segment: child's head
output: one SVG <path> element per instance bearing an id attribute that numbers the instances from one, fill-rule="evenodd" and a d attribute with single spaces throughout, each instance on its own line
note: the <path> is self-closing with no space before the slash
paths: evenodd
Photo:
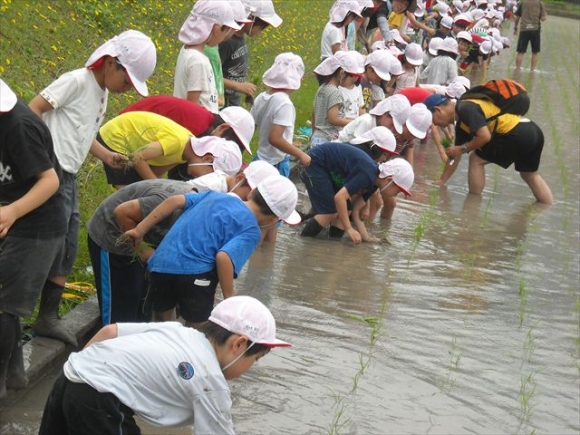
<path id="1" fill-rule="evenodd" d="M 334 55 L 339 61 L 340 65 L 344 72 L 344 75 L 342 79 L 341 84 L 343 87 L 350 88 L 359 82 L 364 73 L 364 56 L 356 51 L 339 51 Z"/>
<path id="2" fill-rule="evenodd" d="M 182 44 L 194 46 L 202 45 L 215 46 L 224 41 L 229 34 L 233 31 L 240 30 L 242 26 L 235 21 L 234 13 L 228 2 L 222 1 L 198 1 L 194 6 L 190 14 L 183 24 L 179 32 L 178 38 Z"/>
<path id="3" fill-rule="evenodd" d="M 376 122 L 378 126 L 383 126 L 399 134 L 403 133 L 404 126 L 408 118 L 411 107 L 408 99 L 402 95 L 396 94 L 385 99 L 378 103 L 369 113 L 377 118 Z"/>
<path id="4" fill-rule="evenodd" d="M 438 51 L 438 56 L 448 56 L 452 58 L 452 59 L 456 59 L 458 55 L 458 43 L 454 38 L 450 37 L 446 37 L 441 44 L 441 46 Z"/>
<path id="5" fill-rule="evenodd" d="M 480 55 L 486 56 L 490 54 L 493 46 L 491 41 L 489 40 L 484 40 L 479 46 L 479 51 Z"/>
<path id="6" fill-rule="evenodd" d="M 252 155 L 250 144 L 255 131 L 255 122 L 251 114 L 244 108 L 237 106 L 232 106 L 222 109 L 214 118 L 214 123 L 215 129 L 212 130 L 211 135 L 223 138 L 237 143 L 241 152 L 246 151 Z"/>
<path id="7" fill-rule="evenodd" d="M 286 347 L 291 345 L 276 338 L 276 325 L 275 320 L 268 308 L 259 301 L 253 297 L 240 295 L 231 297 L 221 302 L 213 309 L 207 323 L 200 329 L 216 348 L 216 353 L 225 378 L 230 379 L 237 378 L 250 369 L 255 362 L 275 347 Z"/>
<path id="8" fill-rule="evenodd" d="M 446 35 L 450 33 L 453 26 L 453 19 L 452 17 L 447 15 L 442 18 L 439 24 L 439 30 L 441 34 Z"/>
<path id="9" fill-rule="evenodd" d="M 263 179 L 249 195 L 248 200 L 253 202 L 258 206 L 259 222 L 261 228 L 269 227 L 281 220 L 290 225 L 297 225 L 301 220 L 300 216 L 295 210 L 298 195 L 295 185 L 289 179 L 278 174 Z"/>
<path id="10" fill-rule="evenodd" d="M 428 54 L 434 57 L 437 56 L 437 53 L 443 41 L 443 38 L 437 37 L 433 37 L 430 41 L 428 47 Z"/>
<path id="11" fill-rule="evenodd" d="M 0 80 L 0 113 L 5 113 L 9 112 L 13 109 L 17 102 L 17 97 L 15 93 L 11 89 L 1 78 Z"/>
<path id="12" fill-rule="evenodd" d="M 208 136 L 200 138 L 191 137 L 190 141 L 191 147 L 186 147 L 185 152 L 185 156 L 188 163 L 188 174 L 193 177 L 198 177 L 219 170 L 229 175 L 235 175 L 240 169 L 242 162 L 242 157 L 239 146 L 235 143 L 216 136 Z"/>
<path id="13" fill-rule="evenodd" d="M 263 74 L 262 81 L 265 85 L 273 89 L 279 90 L 292 91 L 299 89 L 301 84 L 302 78 L 304 74 L 304 64 L 301 57 L 291 52 L 287 52 L 277 55 L 272 66 Z"/>
<path id="14" fill-rule="evenodd" d="M 472 21 L 471 17 L 466 14 L 459 14 L 453 19 L 453 23 L 452 30 L 455 35 L 461 31 L 466 30 L 467 26 L 472 23 Z"/>
<path id="15" fill-rule="evenodd" d="M 242 0 L 251 23 L 245 24 L 243 29 L 244 33 L 251 37 L 255 37 L 256 36 L 269 26 L 276 28 L 280 26 L 283 20 L 276 14 L 272 0 Z"/>
<path id="16" fill-rule="evenodd" d="M 154 71 L 156 64 L 156 48 L 151 39 L 139 31 L 133 30 L 128 30 L 112 38 L 95 50 L 86 62 L 85 67 L 95 70 L 102 69 L 104 76 L 104 87 L 113 93 L 122 93 L 134 88 L 141 96 L 148 96 L 146 81 Z"/>
<path id="17" fill-rule="evenodd" d="M 420 45 L 416 43 L 410 43 L 405 47 L 402 64 L 405 66 L 417 67 L 423 64 L 423 51 Z"/>
<path id="18" fill-rule="evenodd" d="M 432 113 L 433 124 L 444 128 L 454 122 L 455 116 L 455 104 L 453 104 L 451 99 L 439 94 L 433 94 L 427 98 L 424 102 L 426 106 Z"/>
<path id="19" fill-rule="evenodd" d="M 414 180 L 414 172 L 410 163 L 406 160 L 402 158 L 395 158 L 379 165 L 379 174 L 376 183 L 382 196 L 395 196 L 401 192 L 407 196 L 411 196 L 410 189 L 412 187 Z"/>
<path id="20" fill-rule="evenodd" d="M 330 21 L 333 25 L 340 28 L 348 26 L 357 16 L 362 18 L 362 11 L 363 7 L 357 0 L 336 0 L 329 12 Z"/>
<path id="21" fill-rule="evenodd" d="M 332 55 L 323 60 L 314 70 L 316 76 L 319 84 L 320 85 L 331 82 L 336 82 L 336 84 L 340 83 L 341 78 L 344 73 L 340 65 L 338 58 L 334 55 Z"/>
<path id="22" fill-rule="evenodd" d="M 354 145 L 367 145 L 371 153 L 371 157 L 378 163 L 382 163 L 388 160 L 391 156 L 400 155 L 396 151 L 396 141 L 392 132 L 387 127 L 379 126 L 371 129 L 351 140 L 350 143 Z"/>
<path id="23" fill-rule="evenodd" d="M 365 72 L 367 80 L 373 84 L 379 85 L 383 81 L 387 82 L 391 79 L 391 75 L 389 71 L 390 59 L 393 57 L 388 50 L 378 50 L 371 53 L 366 57 L 364 65 L 365 65 Z"/>
<path id="24" fill-rule="evenodd" d="M 466 31 L 460 31 L 457 35 L 458 50 L 461 51 L 465 52 L 469 50 L 470 46 L 472 43 L 472 38 L 471 34 Z"/>
<path id="25" fill-rule="evenodd" d="M 246 168 L 239 172 L 235 177 L 235 185 L 229 190 L 239 196 L 242 200 L 246 201 L 251 191 L 257 187 L 260 182 L 273 175 L 279 175 L 279 170 L 272 165 L 264 161 L 256 160 L 246 166 Z"/>
<path id="26" fill-rule="evenodd" d="M 404 125 L 403 131 L 401 135 L 407 142 L 415 139 L 425 139 L 432 123 L 432 114 L 424 104 L 419 103 L 412 106 L 411 107 L 408 118 Z"/>
<path id="27" fill-rule="evenodd" d="M 391 3 L 392 7 L 392 11 L 396 13 L 403 13 L 407 11 L 414 12 L 416 8 L 416 1 L 414 0 L 393 0 Z"/>

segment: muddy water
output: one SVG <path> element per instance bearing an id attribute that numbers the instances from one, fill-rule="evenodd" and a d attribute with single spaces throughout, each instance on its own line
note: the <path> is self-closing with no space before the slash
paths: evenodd
<path id="1" fill-rule="evenodd" d="M 576 434 L 580 432 L 579 332 L 580 310 L 579 277 L 579 151 L 578 22 L 551 16 L 543 33 L 542 69 L 532 75 L 525 69 L 516 77 L 527 85 L 532 95 L 531 117 L 543 128 L 547 141 L 540 170 L 554 192 L 556 203 L 551 207 L 534 206 L 531 193 L 515 171 L 488 167 L 486 189 L 481 197 L 467 195 L 465 160 L 445 189 L 431 185 L 441 168 L 433 146 L 423 146 L 417 151 L 417 178 L 412 199 L 400 200 L 391 225 L 376 220 L 371 226 L 373 232 L 386 235 L 392 244 L 353 246 L 346 240 L 339 242 L 300 239 L 297 229 L 283 228 L 275 245 L 264 246 L 256 252 L 237 282 L 239 292 L 259 297 L 272 309 L 278 319 L 279 335 L 293 343 L 293 348 L 274 350 L 241 379 L 232 383 L 234 420 L 239 434 L 398 434 L 535 433 Z M 48 381 L 3 414 L 4 433 L 35 433 Z M 513 76 L 513 48 L 494 63 L 489 77 Z M 186 434 L 189 430 L 145 428 L 147 434 Z M 577 47 L 571 50 L 561 42 L 567 40 Z"/>

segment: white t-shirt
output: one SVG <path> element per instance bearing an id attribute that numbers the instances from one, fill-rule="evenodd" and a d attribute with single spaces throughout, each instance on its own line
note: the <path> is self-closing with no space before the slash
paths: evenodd
<path id="1" fill-rule="evenodd" d="M 106 111 L 108 95 L 108 91 L 100 87 L 95 78 L 93 72 L 84 67 L 64 74 L 39 93 L 55 109 L 42 114 L 42 118 L 49 128 L 54 142 L 54 150 L 60 164 L 65 171 L 72 174 L 76 174 L 82 165 L 101 125 Z"/>
<path id="2" fill-rule="evenodd" d="M 349 118 L 356 119 L 359 115 L 359 110 L 364 104 L 362 89 L 361 85 L 356 85 L 350 89 L 340 86 L 339 87 L 343 97 L 343 104 L 341 110 L 340 117 L 345 118 Z"/>
<path id="3" fill-rule="evenodd" d="M 377 126 L 376 121 L 376 116 L 367 113 L 358 117 L 346 125 L 340 132 L 338 137 L 338 141 L 346 143 L 368 131 Z"/>
<path id="4" fill-rule="evenodd" d="M 86 383 L 101 393 L 111 393 L 149 424 L 169 427 L 193 425 L 196 434 L 234 434 L 231 412 L 232 404 L 229 387 L 223 375 L 213 347 L 203 334 L 192 328 L 185 327 L 177 322 L 158 323 L 117 323 L 118 337 L 93 344 L 80 352 L 71 354 L 63 369 L 65 375 L 71 382 Z"/>
<path id="5" fill-rule="evenodd" d="M 283 137 L 288 143 L 293 143 L 293 134 L 296 115 L 295 108 L 288 94 L 284 92 L 277 92 L 270 94 L 263 92 L 255 99 L 254 104 L 250 112 L 254 118 L 256 125 L 259 130 L 257 155 L 259 159 L 274 165 L 278 164 L 285 158 L 287 154 L 270 144 L 269 139 L 270 130 L 273 124 L 285 127 L 283 133 Z"/>
<path id="6" fill-rule="evenodd" d="M 180 98 L 187 99 L 187 92 L 201 92 L 199 103 L 213 113 L 217 114 L 219 110 L 218 103 L 218 95 L 214 73 L 209 60 L 204 54 L 194 49 L 188 49 L 182 47 L 179 54 L 175 70 L 174 83 L 174 91 L 173 95 Z"/>
<path id="7" fill-rule="evenodd" d="M 341 50 L 348 51 L 348 46 L 346 38 L 344 34 L 344 30 L 333 25 L 332 23 L 328 22 L 324 28 L 322 35 L 321 42 L 321 59 L 324 59 L 333 55 L 332 46 L 338 43 L 342 44 L 341 45 Z"/>

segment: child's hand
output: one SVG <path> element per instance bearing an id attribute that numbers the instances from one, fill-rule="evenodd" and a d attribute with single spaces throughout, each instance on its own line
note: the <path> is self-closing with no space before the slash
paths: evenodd
<path id="1" fill-rule="evenodd" d="M 366 243 L 377 243 L 381 240 L 380 239 L 376 237 L 369 234 L 367 234 L 367 235 L 362 241 Z"/>
<path id="2" fill-rule="evenodd" d="M 253 83 L 247 82 L 242 82 L 244 83 L 239 83 L 239 91 L 244 94 L 248 96 L 253 97 L 255 93 L 256 89 L 256 87 Z"/>
<path id="3" fill-rule="evenodd" d="M 360 234 L 357 230 L 352 227 L 351 227 L 346 230 L 347 234 L 351 240 L 355 245 L 360 244 L 362 240 L 362 238 Z"/>
<path id="4" fill-rule="evenodd" d="M 125 232 L 119 237 L 116 242 L 117 245 L 122 245 L 126 244 L 130 246 L 132 250 L 136 250 L 137 246 L 143 241 L 143 236 L 140 231 L 135 228 Z"/>
<path id="5" fill-rule="evenodd" d="M 109 166 L 115 169 L 124 169 L 127 165 L 128 160 L 129 162 L 129 158 L 125 155 L 114 152 L 110 152 L 107 156 L 105 163 Z"/>
<path id="6" fill-rule="evenodd" d="M 311 158 L 308 154 L 304 153 L 303 154 L 299 160 L 300 160 L 300 164 L 305 168 L 309 166 L 311 162 Z"/>
<path id="7" fill-rule="evenodd" d="M 0 206 L 0 239 L 4 238 L 15 221 L 16 221 L 17 217 L 13 210 L 13 207 L 7 206 Z"/>

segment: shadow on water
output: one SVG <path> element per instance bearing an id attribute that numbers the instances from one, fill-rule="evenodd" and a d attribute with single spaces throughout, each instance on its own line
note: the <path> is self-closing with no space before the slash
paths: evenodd
<path id="1" fill-rule="evenodd" d="M 292 348 L 274 350 L 241 380 L 232 383 L 234 420 L 238 434 L 286 434 L 547 433 L 570 434 L 580 432 L 579 333 L 580 312 L 579 279 L 579 124 L 578 50 L 569 50 L 561 40 L 578 41 L 578 22 L 552 17 L 544 27 L 541 72 L 519 72 L 533 99 L 529 116 L 541 126 L 547 139 L 540 170 L 552 188 L 557 202 L 551 207 L 536 206 L 526 185 L 513 169 L 503 170 L 488 165 L 486 187 L 482 196 L 467 195 L 465 158 L 446 188 L 432 185 L 442 167 L 431 143 L 417 149 L 417 175 L 412 198 L 400 200 L 391 224 L 375 221 L 369 225 L 374 234 L 386 234 L 391 243 L 353 246 L 345 239 L 338 241 L 301 239 L 297 228 L 282 227 L 276 244 L 259 247 L 236 282 L 240 293 L 255 295 L 269 306 L 277 318 L 280 337 L 294 343 Z M 489 78 L 512 76 L 515 40 L 511 49 L 494 61 Z M 144 434 L 186 434 L 188 429 L 164 430 L 145 428 Z M 38 417 L 40 410 L 24 406 L 24 412 Z M 46 395 L 46 386 L 37 396 Z"/>

